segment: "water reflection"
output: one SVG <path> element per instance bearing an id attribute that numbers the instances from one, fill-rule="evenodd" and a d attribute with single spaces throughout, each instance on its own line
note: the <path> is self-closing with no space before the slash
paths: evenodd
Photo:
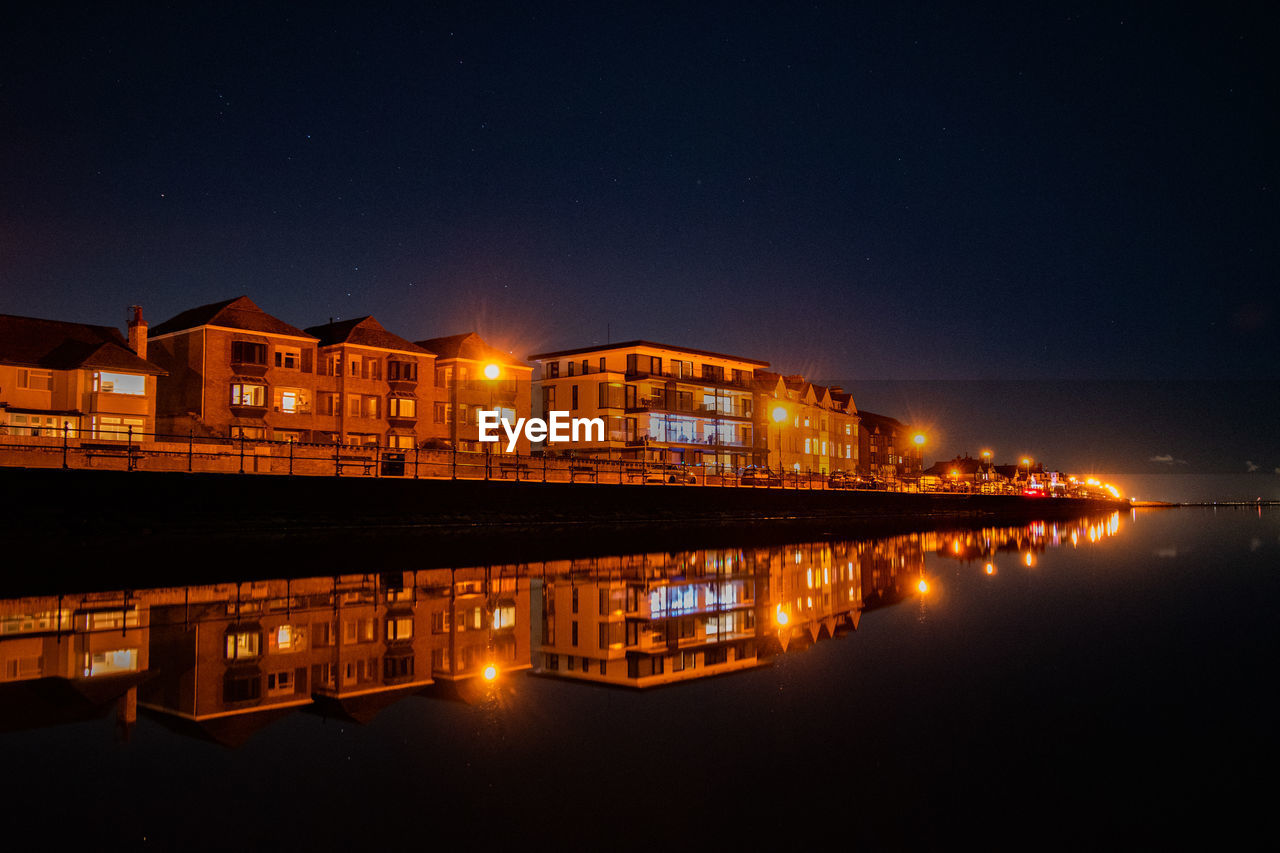
<path id="1" fill-rule="evenodd" d="M 635 554 L 578 560 L 180 587 L 0 600 L 0 730 L 40 727 L 115 712 L 123 734 L 128 734 L 140 708 L 170 729 L 234 746 L 284 714 L 305 711 L 362 722 L 410 694 L 479 703 L 522 671 L 565 680 L 645 688 L 750 669 L 857 628 L 862 611 L 934 594 L 924 571 L 926 555 L 972 564 L 985 574 L 1035 565 L 1037 555 L 1054 546 L 1083 547 L 1120 532 L 1120 517 L 904 535 L 863 541 L 813 542 L 761 548 Z"/>

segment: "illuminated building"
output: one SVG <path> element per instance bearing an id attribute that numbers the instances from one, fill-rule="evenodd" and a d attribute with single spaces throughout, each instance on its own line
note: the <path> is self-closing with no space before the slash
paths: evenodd
<path id="1" fill-rule="evenodd" d="M 437 397 L 430 417 L 439 435 L 452 446 L 465 451 L 480 451 L 486 448 L 478 441 L 478 411 L 497 410 L 514 424 L 516 419 L 531 417 L 531 387 L 532 367 L 489 345 L 476 332 L 418 341 L 418 345 L 435 354 L 434 386 Z M 515 451 L 528 454 L 530 448 L 528 440 L 521 435 Z M 505 439 L 496 446 L 506 449 Z"/>
<path id="2" fill-rule="evenodd" d="M 115 328 L 0 314 L 0 432 L 14 436 L 62 438 L 65 430 L 70 439 L 121 440 L 155 431 L 157 380 L 166 371 L 147 357 L 146 324 L 137 308 L 130 316 L 128 341 Z"/>
<path id="3" fill-rule="evenodd" d="M 858 454 L 858 412 L 851 396 L 840 388 L 816 385 L 797 375 L 786 376 L 764 371 L 756 371 L 756 430 L 760 440 L 755 463 L 777 471 L 830 473 L 837 472 L 856 473 Z"/>
<path id="4" fill-rule="evenodd" d="M 911 438 L 912 432 L 911 428 L 894 418 L 862 410 L 860 415 L 858 470 L 861 475 L 887 483 L 920 477 L 921 465 L 921 451 L 912 444 Z"/>
<path id="5" fill-rule="evenodd" d="M 555 444 L 547 449 L 602 457 L 705 466 L 716 471 L 735 470 L 751 463 L 754 449 L 754 372 L 769 363 L 746 358 L 637 340 L 611 345 L 533 354 L 528 359 L 538 364 L 536 412 L 543 417 L 552 410 L 568 411 L 573 417 L 602 418 L 605 423 L 605 440 Z"/>

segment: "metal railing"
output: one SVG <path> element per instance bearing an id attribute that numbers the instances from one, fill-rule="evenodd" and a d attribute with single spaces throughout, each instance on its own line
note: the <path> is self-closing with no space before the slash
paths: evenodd
<path id="1" fill-rule="evenodd" d="M 0 467 L 19 467 L 261 474 L 270 475 L 437 479 L 495 480 L 524 482 L 707 486 L 796 490 L 859 490 L 975 494 L 1023 494 L 1023 484 L 949 484 L 920 486 L 918 480 L 873 482 L 841 474 L 831 475 L 814 471 L 771 471 L 753 466 L 741 468 L 622 459 L 458 450 L 423 447 L 403 448 L 366 444 L 323 444 L 241 437 L 215 437 L 142 432 L 130 427 L 116 431 L 69 428 L 39 431 L 38 435 L 0 434 Z M 1089 496 L 1077 490 L 1048 495 L 1074 497 Z"/>

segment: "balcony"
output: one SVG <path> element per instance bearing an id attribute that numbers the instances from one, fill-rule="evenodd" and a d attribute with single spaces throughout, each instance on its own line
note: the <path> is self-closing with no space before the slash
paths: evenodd
<path id="1" fill-rule="evenodd" d="M 717 374 L 705 375 L 699 373 L 691 375 L 677 375 L 669 370 L 655 371 L 644 369 L 627 370 L 624 375 L 625 381 L 632 381 L 658 378 L 696 385 L 737 388 L 745 390 L 754 390 L 754 375 L 748 375 L 735 379 L 730 375 L 721 375 Z"/>
<path id="2" fill-rule="evenodd" d="M 753 408 L 749 401 L 736 402 L 726 399 L 720 406 L 709 406 L 668 396 L 637 399 L 626 406 L 626 411 L 630 413 L 656 411 L 661 412 L 692 415 L 705 419 L 713 419 L 728 418 L 746 420 L 751 420 Z"/>

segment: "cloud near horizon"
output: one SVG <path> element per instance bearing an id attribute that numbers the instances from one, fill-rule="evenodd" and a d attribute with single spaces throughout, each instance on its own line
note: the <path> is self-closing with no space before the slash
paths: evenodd
<path id="1" fill-rule="evenodd" d="M 1149 458 L 1150 462 L 1168 465 L 1180 464 L 1184 465 L 1187 464 L 1186 460 L 1177 459 L 1170 454 L 1153 456 Z"/>
<path id="2" fill-rule="evenodd" d="M 1259 471 L 1259 465 L 1251 461 L 1246 460 L 1245 465 L 1248 473 L 1253 473 Z"/>

